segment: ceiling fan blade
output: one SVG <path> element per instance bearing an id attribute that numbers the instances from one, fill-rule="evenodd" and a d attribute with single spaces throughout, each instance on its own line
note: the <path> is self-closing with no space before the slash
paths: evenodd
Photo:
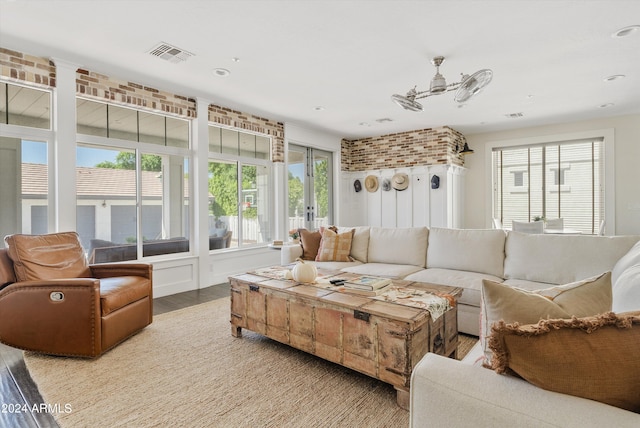
<path id="1" fill-rule="evenodd" d="M 391 96 L 392 101 L 406 110 L 413 111 L 423 111 L 423 106 L 412 98 L 397 94 Z"/>
<path id="2" fill-rule="evenodd" d="M 465 102 L 469 100 L 478 93 L 491 82 L 493 73 L 488 69 L 482 69 L 467 77 L 462 81 L 454 96 L 454 101 L 461 103 Z"/>

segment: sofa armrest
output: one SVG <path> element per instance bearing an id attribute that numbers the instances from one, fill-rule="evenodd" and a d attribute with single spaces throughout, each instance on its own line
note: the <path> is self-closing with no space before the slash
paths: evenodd
<path id="1" fill-rule="evenodd" d="M 0 341 L 8 345 L 21 349 L 57 355 L 92 357 L 101 354 L 100 280 L 92 278 L 66 279 L 30 281 L 13 283 L 0 291 L 0 313 L 2 317 L 0 324 Z"/>
<path id="2" fill-rule="evenodd" d="M 92 276 L 99 279 L 102 278 L 108 278 L 122 276 L 138 276 L 150 279 L 152 278 L 152 265 L 143 263 L 113 263 L 111 264 L 99 264 L 89 265 Z"/>
<path id="3" fill-rule="evenodd" d="M 294 245 L 283 245 L 281 249 L 281 265 L 284 266 L 294 262 L 297 258 L 302 257 L 303 253 L 302 245 L 296 244 Z"/>
<path id="4" fill-rule="evenodd" d="M 590 400 L 543 390 L 519 378 L 497 374 L 489 369 L 465 364 L 459 361 L 428 353 L 416 366 L 412 374 L 410 393 L 410 427 L 464 426 L 483 427 L 541 427 L 546 426 L 576 428 L 609 426 L 624 427 L 640 427 L 640 415 L 632 412 Z"/>

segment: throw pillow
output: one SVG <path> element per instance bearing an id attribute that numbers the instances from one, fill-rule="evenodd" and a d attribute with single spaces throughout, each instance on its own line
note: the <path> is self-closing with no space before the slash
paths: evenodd
<path id="1" fill-rule="evenodd" d="M 312 232 L 306 229 L 298 229 L 300 237 L 301 245 L 303 250 L 302 259 L 305 260 L 315 260 L 317 255 L 322 237 L 321 233 L 317 231 Z"/>
<path id="2" fill-rule="evenodd" d="M 76 232 L 65 232 L 43 235 L 24 235 L 18 234 L 5 237 L 5 241 L 9 249 L 8 253 L 14 264 L 14 270 L 18 281 L 88 277 L 89 271 L 84 252 Z"/>
<path id="3" fill-rule="evenodd" d="M 318 261 L 330 261 L 347 262 L 352 261 L 350 255 L 352 241 L 355 230 L 353 229 L 339 234 L 330 229 L 323 230 L 321 245 L 315 260 Z"/>
<path id="4" fill-rule="evenodd" d="M 481 335 L 480 339 L 485 355 L 485 366 L 490 368 L 492 353 L 488 345 L 488 339 L 491 333 L 491 325 L 499 321 L 507 323 L 533 324 L 542 319 L 580 317 L 591 316 L 611 310 L 612 301 L 611 276 L 610 271 L 599 276 L 568 284 L 539 290 L 531 291 L 524 290 L 487 280 L 483 280 L 481 300 Z"/>
<path id="5" fill-rule="evenodd" d="M 494 352 L 493 367 L 498 373 L 513 372 L 529 382 L 543 389 L 590 399 L 635 412 L 640 413 L 640 324 L 640 311 L 620 314 L 609 312 L 594 317 L 548 320 L 542 320 L 534 325 L 507 324 L 501 321 L 494 326 L 489 345 Z"/>

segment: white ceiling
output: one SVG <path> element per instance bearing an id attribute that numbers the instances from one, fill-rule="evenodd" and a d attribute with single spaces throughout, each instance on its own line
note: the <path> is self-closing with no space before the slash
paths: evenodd
<path id="1" fill-rule="evenodd" d="M 393 1 L 249 0 L 217 1 L 191 0 L 173 1 L 109 0 L 58 1 L 0 0 L 0 46 L 39 56 L 63 59 L 88 69 L 195 98 L 200 97 L 214 103 L 272 119 L 323 129 L 341 137 L 354 138 L 448 125 L 465 134 L 640 113 L 640 31 L 626 38 L 611 37 L 618 28 L 640 24 L 640 0 L 572 1 Z M 485 67 L 494 70 L 493 82 L 463 108 L 457 108 L 452 92 L 421 100 L 426 110 L 420 113 L 405 111 L 390 101 L 391 94 L 404 93 L 417 84 L 419 90 L 427 89 L 435 70 L 429 60 L 438 54 L 447 57 L 440 70 L 450 84 L 459 81 L 460 72 L 470 74 Z M 162 41 L 195 54 L 184 63 L 172 64 L 147 53 Z M 230 70 L 230 77 L 215 77 L 213 70 L 220 67 Z M 602 79 L 613 74 L 626 74 L 623 80 L 606 82 Z M 523 117 L 514 119 L 504 115 L 523 112 Z M 389 118 L 392 122 L 376 123 L 376 119 Z M 615 104 L 607 108 L 598 107 L 609 102 Z"/>

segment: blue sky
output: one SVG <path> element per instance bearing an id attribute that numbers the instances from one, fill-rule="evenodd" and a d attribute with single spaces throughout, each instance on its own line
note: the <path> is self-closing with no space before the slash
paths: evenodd
<path id="1" fill-rule="evenodd" d="M 111 150 L 90 149 L 79 147 L 77 150 L 77 165 L 85 167 L 88 166 L 94 166 L 99 163 L 108 160 L 115 162 L 115 158 L 118 152 Z M 23 140 L 22 143 L 22 161 L 25 163 L 32 163 L 47 164 L 47 155 L 46 144 L 42 142 L 38 142 Z"/>

